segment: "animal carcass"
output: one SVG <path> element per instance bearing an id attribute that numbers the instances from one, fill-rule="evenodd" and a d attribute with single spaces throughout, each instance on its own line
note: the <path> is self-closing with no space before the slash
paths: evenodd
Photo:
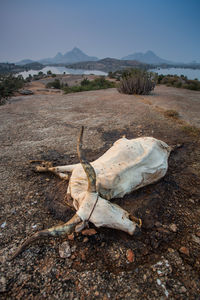
<path id="1" fill-rule="evenodd" d="M 45 164 L 42 166 L 37 166 L 37 171 L 42 172 L 50 171 L 62 178 L 68 180 L 68 173 L 71 173 L 67 191 L 68 197 L 73 198 L 73 205 L 76 210 L 74 217 L 65 224 L 53 227 L 36 233 L 21 245 L 15 253 L 12 258 L 16 256 L 31 242 L 41 237 L 51 236 L 56 237 L 65 234 L 69 234 L 74 231 L 80 231 L 87 225 L 90 220 L 96 227 L 104 226 L 125 231 L 132 236 L 137 226 L 141 226 L 141 220 L 131 215 L 123 209 L 109 200 L 121 197 L 127 194 L 142 187 L 157 181 L 165 175 L 168 167 L 168 158 L 171 148 L 165 143 L 152 137 L 143 137 L 129 140 L 124 137 L 116 141 L 112 147 L 99 158 L 91 163 L 86 160 L 83 154 L 82 147 L 83 127 L 82 127 L 77 146 L 77 150 L 80 163 L 78 164 L 54 167 Z"/>

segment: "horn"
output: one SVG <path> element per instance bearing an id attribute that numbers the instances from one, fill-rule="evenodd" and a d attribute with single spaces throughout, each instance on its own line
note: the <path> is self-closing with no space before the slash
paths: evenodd
<path id="1" fill-rule="evenodd" d="M 11 261 L 23 251 L 24 251 L 27 246 L 31 243 L 39 239 L 43 238 L 54 237 L 58 237 L 67 234 L 71 234 L 75 229 L 76 225 L 80 223 L 82 221 L 80 217 L 76 214 L 69 220 L 69 221 L 61 225 L 55 226 L 51 228 L 47 229 L 37 232 L 26 240 L 22 245 L 18 247 L 14 254 L 9 257 L 8 260 Z"/>
<path id="2" fill-rule="evenodd" d="M 88 182 L 88 192 L 96 192 L 96 174 L 94 169 L 90 163 L 83 157 L 82 148 L 82 140 L 83 136 L 84 126 L 82 126 L 81 129 L 80 134 L 78 140 L 77 147 L 77 151 L 79 159 L 84 170 L 87 176 Z"/>

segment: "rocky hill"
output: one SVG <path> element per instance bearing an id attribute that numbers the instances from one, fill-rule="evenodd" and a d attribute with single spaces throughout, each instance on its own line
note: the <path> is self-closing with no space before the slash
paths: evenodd
<path id="1" fill-rule="evenodd" d="M 51 58 L 47 58 L 39 60 L 40 63 L 45 64 L 60 64 L 73 63 L 87 61 L 93 61 L 98 60 L 98 58 L 93 56 L 89 56 L 79 49 L 80 48 L 75 47 L 70 51 L 63 54 L 59 52 L 58 52 L 55 57 Z"/>
<path id="2" fill-rule="evenodd" d="M 128 55 L 129 56 L 122 57 L 122 60 L 136 60 L 140 62 L 151 64 L 174 64 L 174 62 L 161 58 L 154 53 L 154 52 L 149 50 L 145 53 L 140 52 Z"/>
<path id="3" fill-rule="evenodd" d="M 96 61 L 90 61 L 77 63 L 66 65 L 67 68 L 79 69 L 92 70 L 98 70 L 106 72 L 110 72 L 110 71 L 114 72 L 115 71 L 124 69 L 129 68 L 137 68 L 139 67 L 144 68 L 148 68 L 148 65 L 137 61 L 129 60 L 122 60 L 111 58 L 106 58 Z"/>

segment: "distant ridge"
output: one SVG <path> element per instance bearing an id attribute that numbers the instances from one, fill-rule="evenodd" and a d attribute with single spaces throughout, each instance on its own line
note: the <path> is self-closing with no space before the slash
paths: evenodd
<path id="1" fill-rule="evenodd" d="M 64 54 L 63 54 L 60 52 L 59 52 L 52 58 L 46 58 L 34 61 L 30 59 L 25 59 L 15 63 L 17 65 L 24 65 L 36 62 L 38 62 L 45 65 L 52 64 L 66 64 L 79 62 L 90 61 L 94 61 L 98 60 L 98 58 L 94 56 L 89 56 L 83 52 L 83 51 L 76 47 L 75 47 L 70 51 L 69 51 Z"/>
<path id="2" fill-rule="evenodd" d="M 174 62 L 161 58 L 154 53 L 154 52 L 150 50 L 145 53 L 140 52 L 132 54 L 129 55 L 121 58 L 123 60 L 137 60 L 137 61 L 149 64 L 174 64 Z"/>
<path id="3" fill-rule="evenodd" d="M 98 60 L 98 58 L 93 56 L 89 56 L 87 55 L 77 47 L 74 47 L 71 51 L 67 52 L 63 55 L 62 53 L 58 52 L 55 57 L 51 58 L 47 58 L 39 60 L 40 63 L 45 64 L 60 64 L 73 63 L 87 61 L 94 61 Z"/>
<path id="4" fill-rule="evenodd" d="M 24 65 L 33 63 L 36 62 L 30 59 L 25 59 L 23 60 L 22 60 L 18 62 L 15 63 L 15 65 Z"/>
<path id="5" fill-rule="evenodd" d="M 95 61 L 90 61 L 82 62 L 71 64 L 66 65 L 67 68 L 78 69 L 93 70 L 97 70 L 107 72 L 121 70 L 128 68 L 142 68 L 146 69 L 150 66 L 148 65 L 137 61 L 129 60 L 121 60 L 113 58 L 108 58 L 110 57 Z"/>

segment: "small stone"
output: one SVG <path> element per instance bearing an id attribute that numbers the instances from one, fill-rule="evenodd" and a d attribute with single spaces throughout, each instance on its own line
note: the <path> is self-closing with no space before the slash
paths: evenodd
<path id="1" fill-rule="evenodd" d="M 87 243 L 89 240 L 86 236 L 83 240 L 83 243 Z"/>
<path id="2" fill-rule="evenodd" d="M 48 178 L 46 178 L 46 181 L 49 182 L 51 180 Z"/>
<path id="3" fill-rule="evenodd" d="M 169 227 L 170 231 L 175 232 L 177 232 L 177 228 L 176 224 L 170 224 Z"/>
<path id="4" fill-rule="evenodd" d="M 120 257 L 120 253 L 116 253 L 115 256 L 116 259 L 119 259 Z"/>
<path id="5" fill-rule="evenodd" d="M 72 261 L 73 260 L 77 257 L 73 254 L 72 256 L 71 256 Z"/>
<path id="6" fill-rule="evenodd" d="M 66 241 L 62 243 L 59 247 L 59 254 L 61 258 L 67 258 L 71 256 L 71 249 L 69 244 L 70 243 Z"/>
<path id="7" fill-rule="evenodd" d="M 130 249 L 129 248 L 126 252 L 126 255 L 127 259 L 130 263 L 134 262 L 135 258 L 135 256 L 134 252 Z"/>
<path id="8" fill-rule="evenodd" d="M 68 236 L 69 241 L 70 240 L 74 240 L 74 234 L 73 233 L 69 235 Z"/>
<path id="9" fill-rule="evenodd" d="M 189 249 L 183 246 L 179 249 L 179 253 L 180 251 L 181 253 L 186 255 L 189 256 Z"/>
<path id="10" fill-rule="evenodd" d="M 161 227 L 163 225 L 161 223 L 157 221 L 156 223 L 155 221 L 155 226 L 157 227 Z"/>
<path id="11" fill-rule="evenodd" d="M 90 229 L 84 229 L 82 232 L 83 235 L 88 235 L 89 236 L 94 235 L 98 232 L 94 229 L 92 228 Z"/>
<path id="12" fill-rule="evenodd" d="M 1 228 L 5 228 L 6 224 L 6 221 L 4 222 L 0 225 Z"/>
<path id="13" fill-rule="evenodd" d="M 172 248 L 168 248 L 168 252 L 173 253 L 176 251 Z"/>
<path id="14" fill-rule="evenodd" d="M 179 293 L 186 293 L 187 291 L 187 289 L 183 286 L 181 286 L 179 291 L 181 292 Z"/>
<path id="15" fill-rule="evenodd" d="M 197 231 L 196 234 L 197 237 L 200 237 L 200 231 Z"/>
<path id="16" fill-rule="evenodd" d="M 94 296 L 99 296 L 99 292 L 97 291 L 96 290 L 94 294 L 96 295 Z"/>
<path id="17" fill-rule="evenodd" d="M 193 199 L 189 199 L 189 203 L 190 202 L 194 204 L 195 202 Z"/>
<path id="18" fill-rule="evenodd" d="M 0 279 L 0 291 L 1 293 L 6 292 L 6 278 L 3 276 L 1 276 Z"/>
<path id="19" fill-rule="evenodd" d="M 195 235 L 192 235 L 192 240 L 196 243 L 200 245 L 200 238 Z"/>
<path id="20" fill-rule="evenodd" d="M 86 260 L 86 256 L 84 252 L 82 251 L 80 252 L 81 260 L 84 261 Z"/>

